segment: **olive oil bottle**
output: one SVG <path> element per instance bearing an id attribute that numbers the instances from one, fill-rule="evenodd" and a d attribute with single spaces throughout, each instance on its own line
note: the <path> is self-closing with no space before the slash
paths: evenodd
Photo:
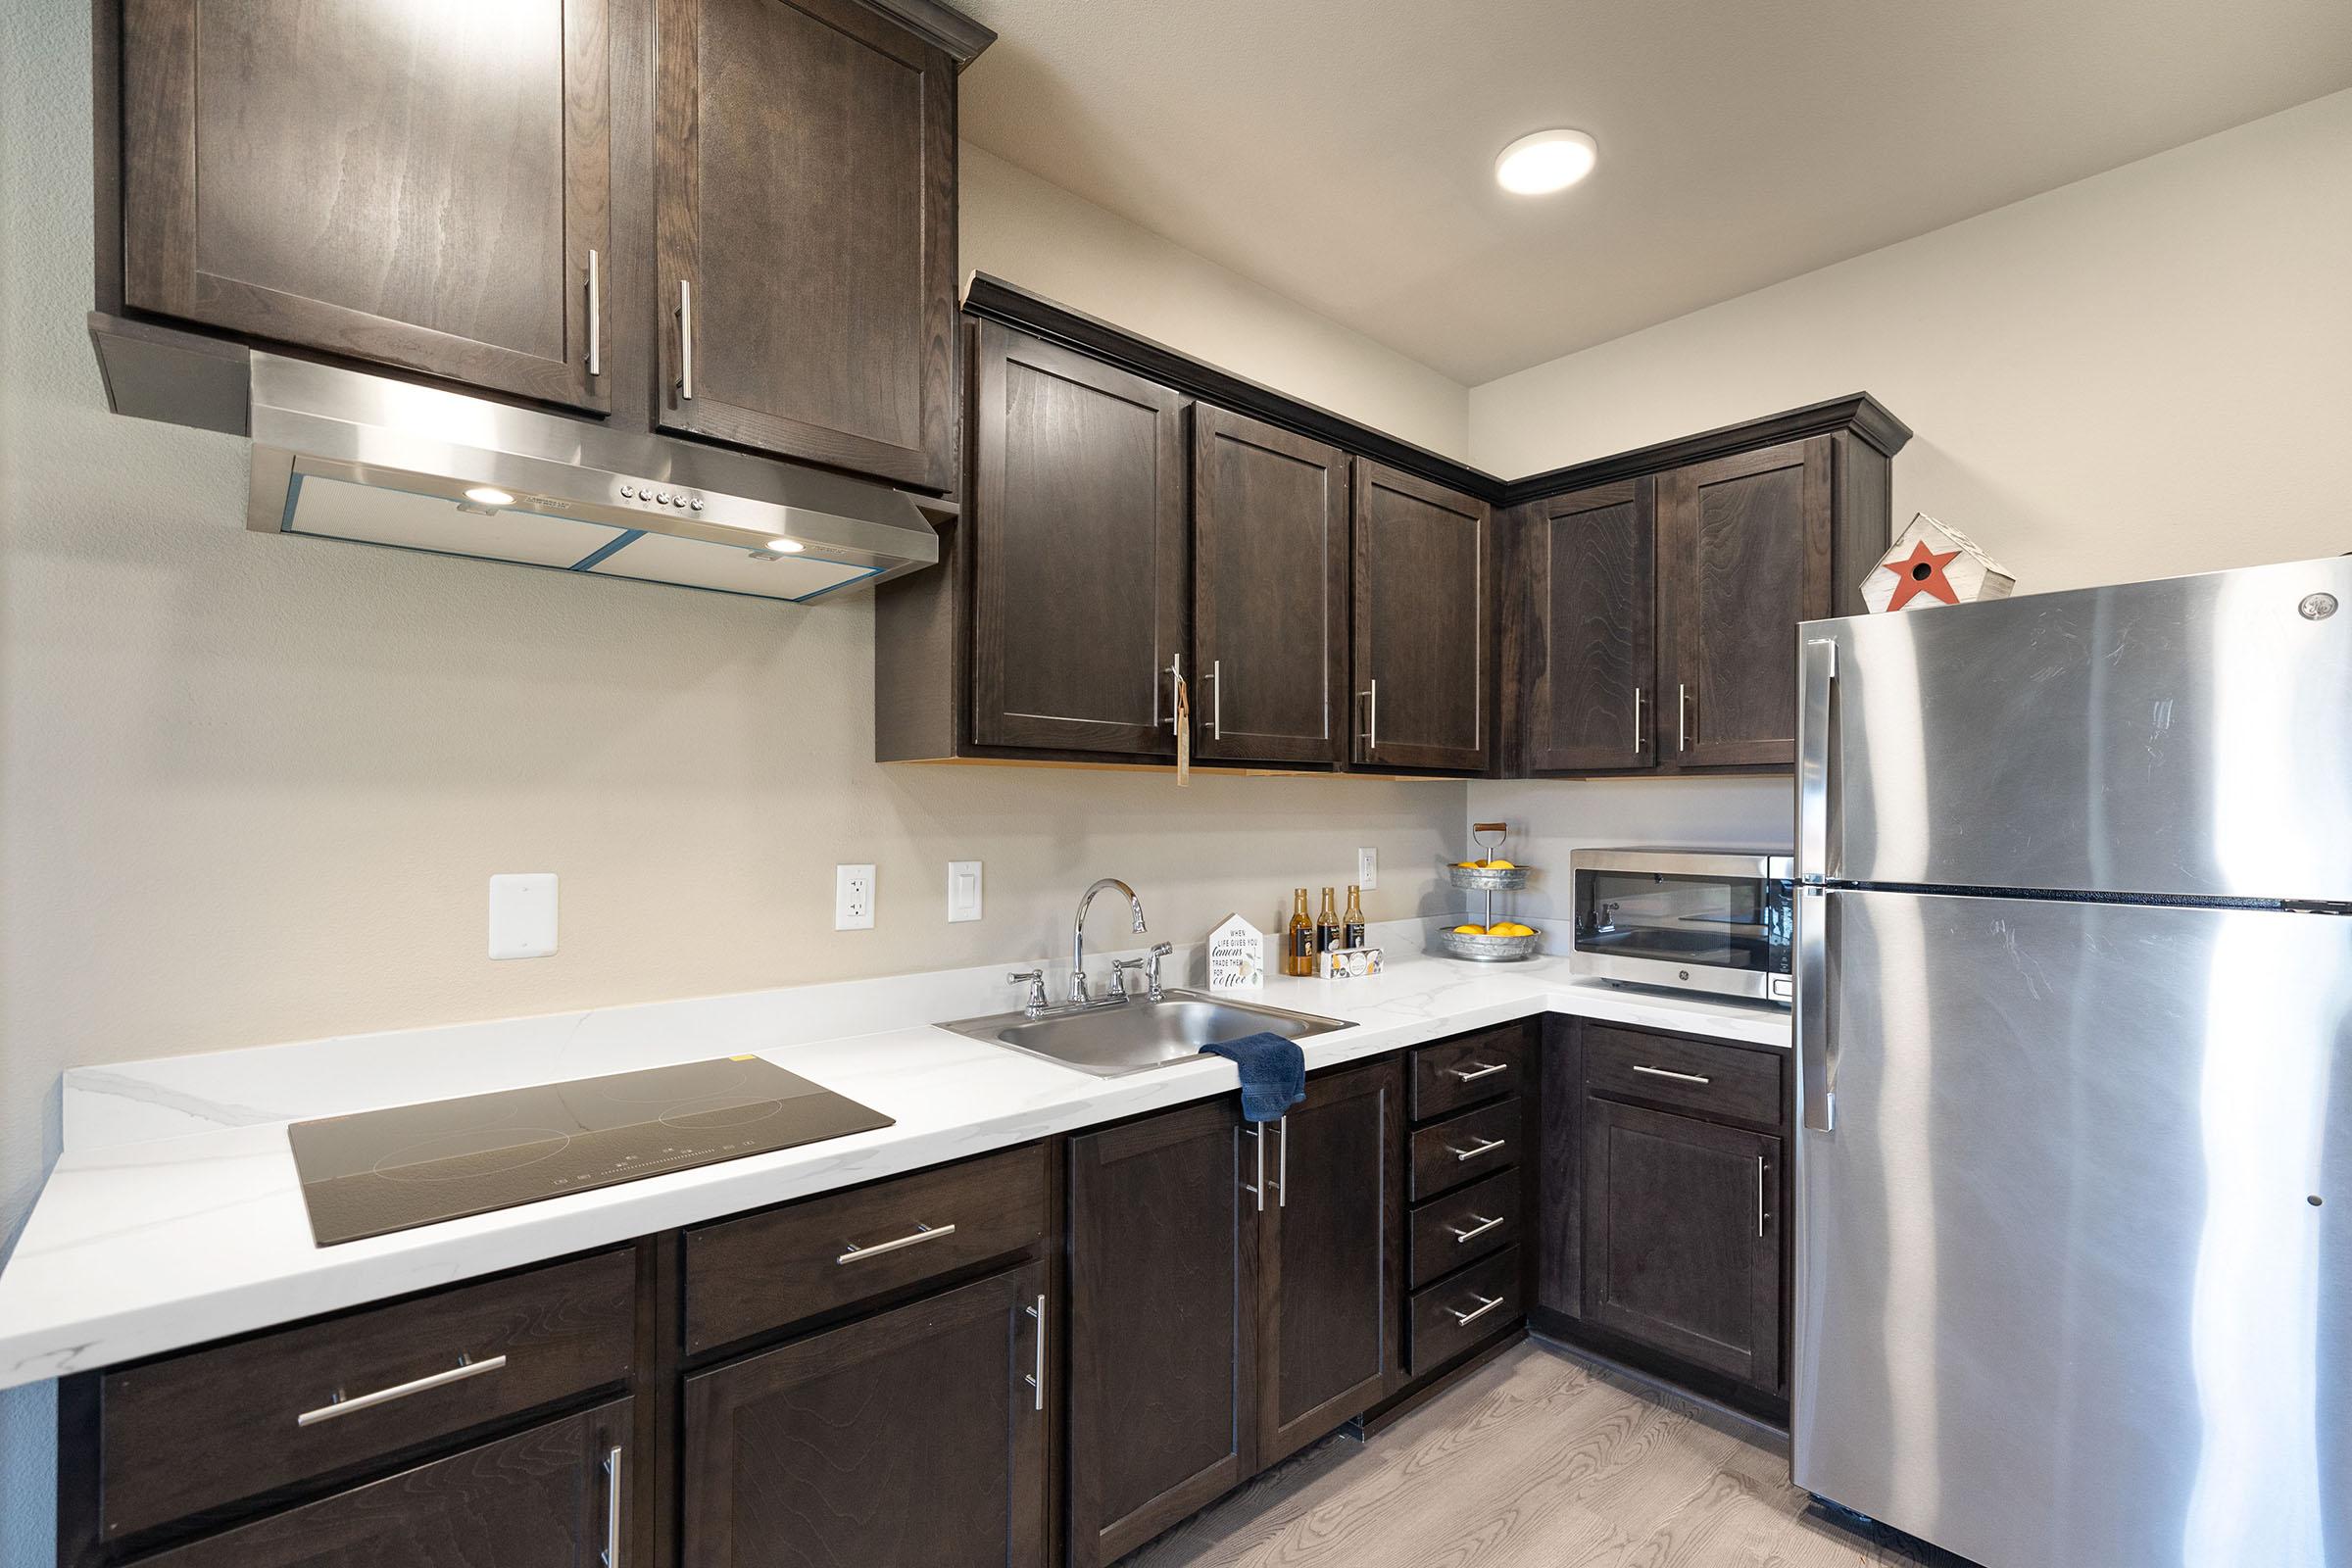
<path id="1" fill-rule="evenodd" d="M 1317 954 L 1339 950 L 1342 944 L 1339 918 L 1335 905 L 1334 888 L 1327 886 L 1321 889 L 1321 901 L 1316 929 L 1316 950 Z"/>
<path id="2" fill-rule="evenodd" d="M 1307 909 L 1307 890 L 1301 887 L 1295 890 L 1294 910 L 1289 923 L 1284 951 L 1284 971 L 1287 975 L 1305 977 L 1314 975 L 1316 959 L 1316 931 Z"/>
<path id="3" fill-rule="evenodd" d="M 1345 946 L 1349 950 L 1361 949 L 1367 945 L 1368 929 L 1360 903 L 1360 888 L 1352 883 L 1348 887 L 1343 924 Z"/>

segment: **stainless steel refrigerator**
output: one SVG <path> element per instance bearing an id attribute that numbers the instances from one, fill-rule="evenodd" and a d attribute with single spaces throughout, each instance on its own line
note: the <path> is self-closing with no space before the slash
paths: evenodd
<path id="1" fill-rule="evenodd" d="M 1792 1458 L 1795 1482 L 1821 1497 L 1993 1568 L 2352 1568 L 2352 560 L 2326 560 L 1802 626 L 1796 946 L 1799 1102 Z"/>

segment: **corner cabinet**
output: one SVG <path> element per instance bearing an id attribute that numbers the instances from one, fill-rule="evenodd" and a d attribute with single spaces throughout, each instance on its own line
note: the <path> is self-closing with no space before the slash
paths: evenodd
<path id="1" fill-rule="evenodd" d="M 1353 760 L 1366 766 L 1477 772 L 1486 769 L 1489 754 L 1489 605 L 1491 518 L 1488 503 L 1366 461 L 1357 465 L 1353 505 L 1353 661 L 1358 702 Z"/>
<path id="2" fill-rule="evenodd" d="M 659 0 L 655 161 L 662 426 L 938 491 L 952 480 L 956 232 L 956 60 L 854 0 Z"/>
<path id="3" fill-rule="evenodd" d="M 612 406 L 590 344 L 610 325 L 603 287 L 612 266 L 609 41 L 613 19 L 608 0 L 558 0 L 531 8 L 428 0 L 318 10 L 298 0 L 122 0 L 119 128 L 101 112 L 101 223 L 108 218 L 105 147 L 120 136 L 122 304 L 128 309 L 596 413 Z M 98 103 L 114 103 L 119 84 L 101 78 Z"/>
<path id="4" fill-rule="evenodd" d="M 1310 1079 L 1306 1100 L 1279 1123 L 1245 1124 L 1228 1097 L 1070 1140 L 1069 1560 L 1080 1568 L 1099 1568 L 1374 1404 L 1393 1385 L 1400 1359 L 1396 1298 L 1402 1276 L 1401 1067 L 1394 1058 Z"/>
<path id="5" fill-rule="evenodd" d="M 1505 626 L 1505 665 L 1524 659 L 1523 765 L 1532 772 L 1611 772 L 1649 768 L 1655 763 L 1654 711 L 1657 695 L 1652 481 L 1645 477 L 1624 480 L 1530 504 L 1513 521 L 1532 604 Z"/>

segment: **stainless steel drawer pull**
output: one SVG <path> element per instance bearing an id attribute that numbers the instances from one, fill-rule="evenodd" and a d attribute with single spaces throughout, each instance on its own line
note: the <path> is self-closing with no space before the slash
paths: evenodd
<path id="1" fill-rule="evenodd" d="M 1631 1070 L 1638 1073 L 1704 1086 L 1712 1083 L 1709 1077 L 1644 1065 L 1635 1064 Z"/>
<path id="2" fill-rule="evenodd" d="M 1757 1237 L 1762 1240 L 1766 1233 L 1766 1196 L 1767 1166 L 1764 1156 L 1758 1155 L 1756 1161 L 1757 1183 Z"/>
<path id="3" fill-rule="evenodd" d="M 937 1227 L 918 1224 L 913 1233 L 885 1243 L 863 1248 L 855 1243 L 846 1244 L 847 1250 L 836 1258 L 837 1264 L 847 1264 L 855 1260 L 869 1258 L 955 1234 L 956 1228 L 955 1223 Z"/>
<path id="4" fill-rule="evenodd" d="M 592 377 L 601 377 L 601 295 L 599 252 L 593 248 L 588 251 L 587 284 L 587 373 Z"/>
<path id="5" fill-rule="evenodd" d="M 694 354 L 694 328 L 691 281 L 681 278 L 679 285 L 679 305 L 676 313 L 680 331 L 680 375 L 678 383 L 680 401 L 690 401 L 694 395 L 693 358 Z"/>
<path id="6" fill-rule="evenodd" d="M 1638 685 L 1633 688 L 1633 726 L 1632 749 L 1638 755 L 1642 751 L 1644 744 L 1643 730 L 1642 718 L 1644 697 L 1643 688 Z"/>
<path id="7" fill-rule="evenodd" d="M 1506 1063 L 1481 1064 L 1468 1069 L 1458 1067 L 1446 1069 L 1458 1080 L 1465 1084 L 1494 1074 L 1508 1071 L 1510 1063 Z"/>
<path id="8" fill-rule="evenodd" d="M 1466 1325 L 1502 1304 L 1503 1298 L 1482 1298 L 1474 1297 L 1481 1304 L 1471 1310 L 1466 1312 L 1450 1308 L 1446 1309 L 1456 1317 L 1458 1325 Z"/>
<path id="9" fill-rule="evenodd" d="M 1688 720 L 1690 705 L 1688 683 L 1678 683 L 1677 692 L 1678 715 L 1678 752 L 1689 751 L 1690 743 L 1690 735 Z"/>
<path id="10" fill-rule="evenodd" d="M 1210 679 L 1213 687 L 1212 698 L 1212 718 L 1211 731 L 1213 739 L 1222 740 L 1221 718 L 1223 686 L 1221 672 L 1221 660 L 1212 661 Z"/>
<path id="11" fill-rule="evenodd" d="M 1466 1150 L 1447 1146 L 1447 1150 L 1456 1157 L 1457 1161 L 1467 1161 L 1505 1147 L 1507 1140 L 1501 1139 L 1493 1139 L 1481 1142 Z"/>
<path id="12" fill-rule="evenodd" d="M 1034 1409 L 1043 1412 L 1045 1405 L 1046 1342 L 1045 1295 L 1039 1294 L 1034 1306 L 1026 1309 L 1027 1314 L 1037 1321 L 1037 1331 L 1034 1351 L 1034 1372 L 1025 1378 L 1034 1390 Z"/>
<path id="13" fill-rule="evenodd" d="M 1450 1229 L 1458 1245 L 1463 1244 L 1505 1223 L 1505 1216 L 1490 1218 L 1471 1215 L 1478 1222 L 1467 1229 Z"/>
<path id="14" fill-rule="evenodd" d="M 606 1541 L 599 1559 L 605 1568 L 622 1568 L 621 1535 L 623 1456 L 623 1447 L 616 1445 L 610 1448 L 606 1457 L 607 1496 Z"/>
<path id="15" fill-rule="evenodd" d="M 307 1427 L 501 1369 L 507 1364 L 507 1357 L 503 1354 L 477 1361 L 462 1354 L 456 1366 L 447 1370 L 346 1399 L 338 1393 L 331 1403 L 298 1414 L 297 1427 Z"/>

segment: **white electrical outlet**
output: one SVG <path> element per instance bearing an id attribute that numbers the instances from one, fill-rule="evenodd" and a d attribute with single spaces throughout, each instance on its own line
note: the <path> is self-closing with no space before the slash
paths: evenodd
<path id="1" fill-rule="evenodd" d="M 872 929 L 875 924 L 875 867 L 871 864 L 839 864 L 837 868 L 836 905 L 834 925 L 836 930 L 856 930 Z"/>
<path id="2" fill-rule="evenodd" d="M 982 916 L 982 862 L 975 860 L 948 862 L 947 918 L 949 922 L 978 921 Z"/>
<path id="3" fill-rule="evenodd" d="M 556 873 L 497 874 L 489 877 L 488 956 L 492 959 L 533 958 L 554 955 L 558 944 L 558 879 Z"/>
<path id="4" fill-rule="evenodd" d="M 1356 852 L 1356 883 L 1362 891 L 1371 891 L 1377 888 L 1377 850 L 1369 847 L 1359 847 Z"/>

